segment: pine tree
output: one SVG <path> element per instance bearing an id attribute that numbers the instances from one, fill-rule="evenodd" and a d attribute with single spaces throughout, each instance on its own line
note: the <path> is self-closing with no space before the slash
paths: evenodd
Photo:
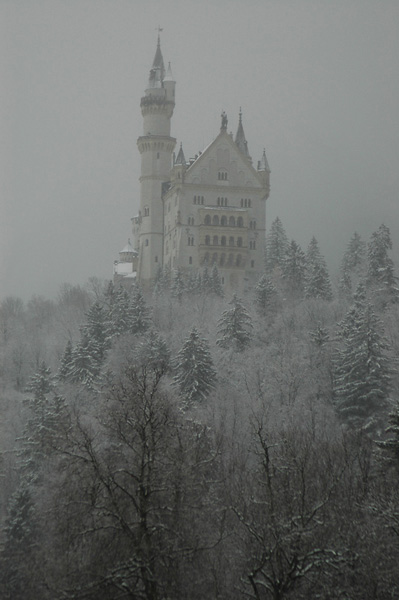
<path id="1" fill-rule="evenodd" d="M 184 400 L 187 406 L 206 399 L 211 391 L 215 386 L 216 374 L 207 341 L 200 337 L 198 330 L 194 327 L 187 338 L 177 356 L 174 368 L 175 372 L 174 379 L 174 384 L 178 387 L 180 395 Z"/>
<path id="2" fill-rule="evenodd" d="M 249 314 L 239 298 L 235 294 L 229 304 L 232 308 L 224 311 L 218 325 L 218 330 L 219 338 L 216 343 L 221 347 L 226 348 L 232 347 L 238 351 L 243 351 L 250 343 L 252 338 L 251 331 L 253 327 L 251 318 Z"/>
<path id="3" fill-rule="evenodd" d="M 70 377 L 72 364 L 73 348 L 71 340 L 68 340 L 65 348 L 64 353 L 61 359 L 60 367 L 58 373 L 58 379 L 61 381 L 68 381 Z"/>
<path id="4" fill-rule="evenodd" d="M 98 302 L 96 302 L 90 307 L 86 316 L 87 322 L 83 329 L 89 338 L 94 341 L 98 349 L 97 362 L 101 365 L 105 357 L 106 352 L 110 347 L 111 337 L 109 329 L 110 329 L 109 322 L 107 317 L 105 308 Z"/>
<path id="5" fill-rule="evenodd" d="M 146 368 L 149 368 L 157 374 L 162 375 L 168 371 L 170 366 L 170 351 L 165 340 L 156 331 L 151 330 L 145 340 L 138 345 L 136 353 L 136 359 L 137 363 L 142 365 Z"/>
<path id="6" fill-rule="evenodd" d="M 205 266 L 202 273 L 201 282 L 201 286 L 200 293 L 204 294 L 208 294 L 211 290 L 211 279 L 208 268 Z"/>
<path id="7" fill-rule="evenodd" d="M 342 260 L 340 268 L 340 289 L 346 294 L 352 293 L 353 279 L 358 283 L 359 278 L 363 276 L 365 269 L 366 247 L 366 243 L 362 240 L 360 235 L 356 231 L 350 240 Z"/>
<path id="8" fill-rule="evenodd" d="M 287 249 L 285 257 L 282 266 L 282 274 L 285 284 L 285 288 L 290 297 L 294 298 L 298 298 L 302 296 L 304 290 L 306 270 L 306 257 L 300 246 L 293 239 Z"/>
<path id="9" fill-rule="evenodd" d="M 182 272 L 180 268 L 179 268 L 174 271 L 174 273 L 171 290 L 171 295 L 178 299 L 179 304 L 183 303 L 182 302 L 183 295 L 185 291 L 185 287 L 184 280 Z"/>
<path id="10" fill-rule="evenodd" d="M 388 418 L 388 425 L 385 431 L 389 437 L 382 441 L 378 441 L 377 443 L 380 448 L 384 450 L 391 463 L 399 470 L 399 402 L 396 401 L 395 405 Z"/>
<path id="11" fill-rule="evenodd" d="M 377 420 L 386 407 L 391 387 L 391 367 L 387 356 L 388 346 L 383 336 L 382 324 L 376 316 L 372 306 L 366 299 L 364 286 L 360 283 L 354 297 L 354 302 L 340 326 L 344 346 L 336 353 L 335 364 L 334 393 L 338 412 L 344 420 L 356 426 L 369 427 Z"/>
<path id="12" fill-rule="evenodd" d="M 119 336 L 128 333 L 130 327 L 131 307 L 129 294 L 123 286 L 120 286 L 116 293 L 113 305 L 109 317 L 109 332 L 111 336 Z"/>
<path id="13" fill-rule="evenodd" d="M 275 312 L 277 308 L 277 303 L 278 295 L 277 290 L 273 283 L 266 275 L 262 275 L 259 280 L 255 287 L 255 304 L 258 311 L 260 315 L 265 316 L 267 315 L 272 316 Z"/>
<path id="14" fill-rule="evenodd" d="M 268 273 L 272 273 L 277 268 L 282 268 L 287 252 L 289 244 L 288 239 L 281 221 L 278 216 L 272 224 L 269 233 L 266 238 L 266 269 Z"/>
<path id="15" fill-rule="evenodd" d="M 382 224 L 377 231 L 372 234 L 371 239 L 368 245 L 368 283 L 375 288 L 376 292 L 383 296 L 387 297 L 389 301 L 395 303 L 399 301 L 399 294 L 398 279 L 395 275 L 393 262 L 388 253 L 392 248 L 392 244 L 389 227 Z"/>
<path id="16" fill-rule="evenodd" d="M 74 349 L 72 355 L 72 363 L 70 372 L 71 382 L 81 383 L 89 389 L 93 389 L 99 379 L 100 371 L 100 366 L 98 361 L 99 349 L 95 340 L 90 338 L 87 333 L 83 331 L 80 341 Z"/>
<path id="17" fill-rule="evenodd" d="M 315 237 L 313 237 L 308 247 L 306 255 L 305 295 L 309 298 L 318 298 L 331 301 L 332 295 L 331 285 L 325 260 L 320 251 L 318 243 Z"/>
<path id="18" fill-rule="evenodd" d="M 220 276 L 219 271 L 216 265 L 217 264 L 214 264 L 211 271 L 210 282 L 210 291 L 215 295 L 221 297 L 225 296 L 224 295 L 221 277 Z"/>
<path id="19" fill-rule="evenodd" d="M 140 288 L 136 288 L 133 294 L 128 311 L 127 319 L 129 331 L 134 334 L 141 334 L 147 331 L 150 327 L 151 323 L 150 310 L 146 303 L 141 291 Z"/>

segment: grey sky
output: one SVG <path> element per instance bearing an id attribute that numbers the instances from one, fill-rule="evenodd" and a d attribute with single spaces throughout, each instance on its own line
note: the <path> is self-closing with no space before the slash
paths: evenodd
<path id="1" fill-rule="evenodd" d="M 83 283 L 89 276 L 112 278 L 112 263 L 130 236 L 130 220 L 138 206 L 140 157 L 135 143 L 142 130 L 140 103 L 156 47 L 157 25 L 162 26 L 161 45 L 165 62 L 171 61 L 177 85 L 172 135 L 182 142 L 186 157 L 193 156 L 218 134 L 222 109 L 229 115 L 229 130 L 236 131 L 239 107 L 243 109 L 243 123 L 251 155 L 256 162 L 265 146 L 271 169 L 271 193 L 267 209 L 268 224 L 279 215 L 289 236 L 305 247 L 315 234 L 331 266 L 335 267 L 352 233 L 356 230 L 366 238 L 384 221 L 391 229 L 396 260 L 399 244 L 398 160 L 399 156 L 399 3 L 395 0 L 297 1 L 152 0 L 0 0 L 0 41 L 1 113 L 0 297 L 11 294 L 27 297 L 33 294 L 54 295 L 62 282 Z"/>

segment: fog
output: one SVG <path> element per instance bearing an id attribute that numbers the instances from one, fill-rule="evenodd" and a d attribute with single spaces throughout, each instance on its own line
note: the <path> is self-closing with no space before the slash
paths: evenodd
<path id="1" fill-rule="evenodd" d="M 0 296 L 55 295 L 62 282 L 83 283 L 90 277 L 111 278 L 113 262 L 131 234 L 130 219 L 138 210 L 140 156 L 135 143 L 142 130 L 140 104 L 155 51 L 158 25 L 162 28 L 161 45 L 165 62 L 170 61 L 177 84 L 171 134 L 183 143 L 186 158 L 194 155 L 218 135 L 222 109 L 228 113 L 228 130 L 236 131 L 240 105 L 250 154 L 257 162 L 265 146 L 271 170 L 271 190 L 267 212 L 268 226 L 279 215 L 289 236 L 305 247 L 315 234 L 332 270 L 336 268 L 349 238 L 355 230 L 366 238 L 383 222 L 391 228 L 395 259 L 399 254 L 398 158 L 399 154 L 399 96 L 398 55 L 399 4 L 395 1 L 355 0 L 322 3 L 317 1 L 204 1 L 78 0 L 25 0 L 0 2 L 1 152 L 0 258 Z"/>

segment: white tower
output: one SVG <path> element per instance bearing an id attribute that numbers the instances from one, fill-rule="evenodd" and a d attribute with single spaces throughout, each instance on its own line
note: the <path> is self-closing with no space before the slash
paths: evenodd
<path id="1" fill-rule="evenodd" d="M 162 198 L 163 186 L 170 178 L 170 172 L 172 165 L 172 155 L 177 141 L 170 136 L 171 119 L 175 104 L 175 82 L 169 65 L 166 75 L 160 45 L 159 34 L 156 52 L 150 73 L 148 86 L 141 100 L 141 110 L 143 118 L 143 136 L 139 137 L 137 142 L 141 157 L 141 175 L 140 180 L 141 190 L 138 235 L 139 248 L 138 279 L 141 285 L 147 287 L 154 278 L 159 267 L 163 265 L 164 207 Z"/>

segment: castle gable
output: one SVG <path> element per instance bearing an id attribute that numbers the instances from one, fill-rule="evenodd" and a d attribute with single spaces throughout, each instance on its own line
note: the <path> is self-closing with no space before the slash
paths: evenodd
<path id="1" fill-rule="evenodd" d="M 228 187 L 250 188 L 262 188 L 263 184 L 261 179 L 246 157 L 242 153 L 234 142 L 231 136 L 223 130 L 217 137 L 202 153 L 186 171 L 185 182 L 189 184 L 210 185 L 220 185 Z"/>

